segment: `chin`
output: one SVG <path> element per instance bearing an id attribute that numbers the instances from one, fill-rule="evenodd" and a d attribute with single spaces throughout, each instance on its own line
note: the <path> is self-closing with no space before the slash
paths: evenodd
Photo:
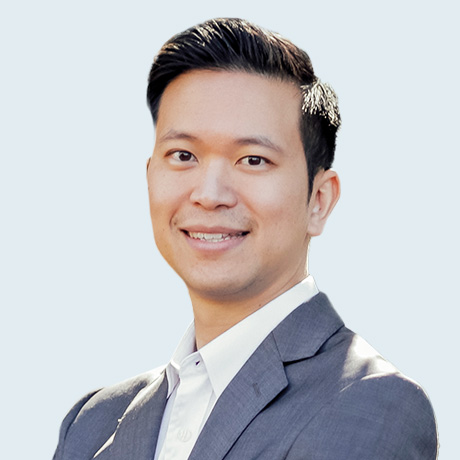
<path id="1" fill-rule="evenodd" d="M 204 299 L 211 302 L 222 303 L 237 303 L 250 301 L 250 300 L 258 295 L 258 289 L 256 289 L 256 281 L 249 282 L 247 278 L 235 280 L 236 279 L 230 280 L 230 277 L 226 276 L 221 278 L 212 280 L 211 277 L 199 281 L 191 282 L 191 280 L 185 281 L 192 298 L 197 298 Z"/>

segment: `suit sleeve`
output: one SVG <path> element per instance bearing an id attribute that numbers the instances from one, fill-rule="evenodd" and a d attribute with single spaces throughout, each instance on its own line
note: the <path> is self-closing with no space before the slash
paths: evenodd
<path id="1" fill-rule="evenodd" d="M 292 460 L 367 460 L 371 459 L 382 460 L 435 460 L 437 456 L 437 431 L 435 417 L 430 403 L 426 395 L 418 385 L 402 376 L 396 374 L 367 377 L 346 387 L 332 400 L 326 404 L 300 433 L 289 452 L 287 459 Z"/>
<path id="2" fill-rule="evenodd" d="M 100 390 L 90 392 L 83 397 L 73 406 L 64 419 L 61 425 L 60 429 L 58 445 L 52 460 L 59 460 L 63 459 L 63 455 L 66 437 L 69 429 L 85 404 Z"/>

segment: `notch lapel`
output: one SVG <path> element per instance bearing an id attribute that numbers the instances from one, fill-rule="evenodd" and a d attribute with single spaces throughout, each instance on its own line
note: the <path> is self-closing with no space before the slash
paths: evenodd
<path id="1" fill-rule="evenodd" d="M 339 329 L 343 327 L 343 323 L 324 294 L 320 293 L 297 308 L 269 334 L 259 347 L 253 354 L 221 395 L 202 430 L 188 460 L 222 460 L 242 433 L 255 417 L 276 397 L 289 385 L 285 369 L 285 363 L 309 358 L 315 355 L 322 345 Z"/>
<path id="2" fill-rule="evenodd" d="M 221 395 L 202 430 L 188 460 L 219 460 L 223 458 L 243 431 L 259 412 L 283 390 L 288 384 L 283 365 L 275 342 L 271 333 L 249 359 Z"/>
<path id="3" fill-rule="evenodd" d="M 116 431 L 94 456 L 94 460 L 125 460 L 129 459 L 142 460 L 152 460 L 155 452 L 158 435 L 164 410 L 166 405 L 168 384 L 164 371 L 156 380 L 139 392 L 128 407 L 123 416 L 119 421 Z"/>

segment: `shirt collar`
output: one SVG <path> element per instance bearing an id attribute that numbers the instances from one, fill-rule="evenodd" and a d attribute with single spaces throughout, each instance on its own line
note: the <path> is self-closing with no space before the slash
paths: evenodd
<path id="1" fill-rule="evenodd" d="M 199 350 L 206 367 L 214 392 L 218 398 L 245 363 L 263 341 L 273 330 L 283 320 L 300 305 L 307 301 L 319 292 L 312 276 L 308 276 L 301 282 L 291 288 L 229 329 Z"/>
<path id="2" fill-rule="evenodd" d="M 196 344 L 194 323 L 192 322 L 186 331 L 175 351 L 170 361 L 166 367 L 166 375 L 168 383 L 168 399 L 179 381 L 179 372 L 182 361 L 188 356 L 195 352 L 196 352 Z"/>
<path id="3" fill-rule="evenodd" d="M 196 351 L 194 322 L 191 324 L 185 333 L 166 368 L 166 374 L 168 381 L 168 399 L 179 382 L 179 372 L 182 361 L 191 354 L 196 352 L 204 362 L 214 393 L 218 398 L 245 363 L 272 330 L 300 305 L 308 301 L 319 292 L 314 280 L 311 275 L 265 305 L 220 335 L 200 349 Z"/>

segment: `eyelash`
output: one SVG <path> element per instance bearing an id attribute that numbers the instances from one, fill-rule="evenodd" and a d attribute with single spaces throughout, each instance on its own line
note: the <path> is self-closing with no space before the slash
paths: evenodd
<path id="1" fill-rule="evenodd" d="M 175 160 L 179 162 L 184 162 L 184 163 L 196 158 L 193 154 L 187 151 L 183 150 L 178 150 L 171 152 L 167 155 L 173 158 Z M 180 157 L 183 154 L 189 156 L 189 159 L 185 161 L 181 160 Z"/>
<path id="2" fill-rule="evenodd" d="M 267 164 L 271 164 L 271 162 L 267 159 L 261 156 L 255 155 L 251 155 L 245 157 L 238 161 L 241 163 L 246 164 L 249 166 L 262 166 Z M 260 160 L 260 163 L 255 165 L 248 164 L 250 163 L 248 162 L 252 159 Z M 246 162 L 244 163 L 242 162 L 246 160 Z"/>
<path id="3" fill-rule="evenodd" d="M 266 158 L 258 155 L 249 155 L 242 158 L 236 162 L 248 166 L 262 166 L 272 164 L 272 162 Z M 186 163 L 195 160 L 196 162 L 196 157 L 192 153 L 185 150 L 176 150 L 171 152 L 166 155 L 171 157 L 175 160 L 181 163 Z M 250 164 L 251 159 L 252 160 L 260 161 L 258 164 Z M 187 159 L 183 159 L 179 158 L 183 155 L 187 155 Z"/>

